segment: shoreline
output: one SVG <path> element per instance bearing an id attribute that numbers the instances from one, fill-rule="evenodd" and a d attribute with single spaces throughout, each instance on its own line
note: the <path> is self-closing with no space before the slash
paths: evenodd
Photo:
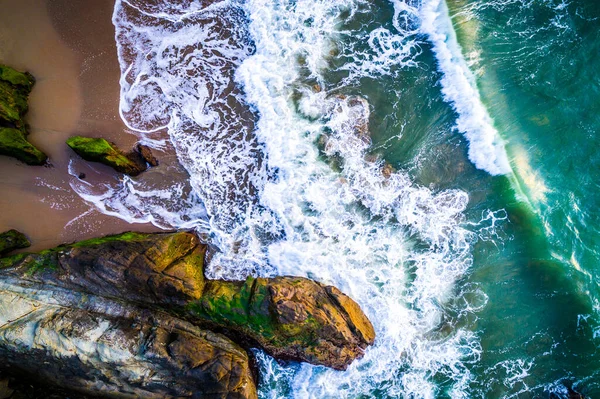
<path id="1" fill-rule="evenodd" d="M 32 72 L 37 81 L 31 95 L 26 120 L 30 127 L 29 140 L 49 155 L 50 165 L 45 167 L 27 166 L 12 158 L 0 157 L 0 167 L 3 171 L 0 181 L 0 207 L 4 210 L 0 215 L 0 230 L 16 229 L 24 232 L 32 242 L 31 251 L 68 242 L 134 229 L 145 232 L 162 231 L 149 223 L 133 225 L 123 220 L 102 214 L 75 193 L 69 183 L 74 178 L 67 173 L 70 159 L 77 156 L 64 143 L 72 135 L 101 136 L 116 143 L 123 148 L 130 148 L 138 141 L 137 137 L 125 127 L 119 116 L 120 74 L 114 37 L 114 28 L 111 22 L 113 4 L 111 0 L 96 1 L 92 7 L 88 4 L 72 4 L 63 0 L 9 0 L 4 6 L 0 21 L 0 62 L 20 70 Z M 111 169 L 98 166 L 105 173 L 115 174 Z"/>

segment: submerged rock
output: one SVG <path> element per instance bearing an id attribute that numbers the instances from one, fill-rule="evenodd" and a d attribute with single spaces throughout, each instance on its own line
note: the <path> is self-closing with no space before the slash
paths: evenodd
<path id="1" fill-rule="evenodd" d="M 191 305 L 190 312 L 196 316 L 222 327 L 233 330 L 255 341 L 272 356 L 282 359 L 304 361 L 343 370 L 354 360 L 363 356 L 364 350 L 375 341 L 375 333 L 371 324 L 358 305 L 354 301 L 334 287 L 326 286 L 311 280 L 299 277 L 278 277 L 269 279 L 261 278 L 248 278 L 245 282 L 207 281 L 205 290 L 201 300 Z"/>
<path id="2" fill-rule="evenodd" d="M 21 233 L 16 230 L 10 230 L 0 234 L 0 255 L 3 255 L 9 252 L 18 249 L 28 248 L 31 244 L 27 237 Z"/>
<path id="3" fill-rule="evenodd" d="M 0 155 L 10 156 L 18 159 L 30 165 L 41 165 L 45 163 L 47 159 L 46 155 L 35 147 L 26 140 L 27 128 L 23 118 L 28 110 L 28 97 L 33 87 L 35 80 L 31 74 L 19 72 L 7 66 L 0 65 Z"/>
<path id="4" fill-rule="evenodd" d="M 158 160 L 153 154 L 150 148 L 147 146 L 140 144 L 136 145 L 136 150 L 140 155 L 150 166 L 155 167 L 159 165 L 159 161 Z"/>
<path id="5" fill-rule="evenodd" d="M 59 346 L 83 352 L 78 362 L 65 364 L 65 371 L 85 366 L 99 382 L 94 386 L 106 393 L 116 388 L 111 375 L 104 374 L 118 365 L 111 356 L 119 350 L 131 348 L 131 353 L 144 353 L 143 359 L 152 358 L 148 370 L 162 376 L 164 366 L 170 365 L 163 375 L 172 375 L 172 381 L 182 381 L 195 364 L 222 364 L 220 381 L 234 384 L 236 388 L 228 387 L 233 394 L 227 397 L 253 397 L 244 356 L 230 355 L 231 349 L 226 351 L 229 360 L 209 361 L 207 353 L 222 353 L 204 343 L 212 333 L 195 331 L 190 337 L 171 348 L 175 337 L 184 336 L 172 328 L 184 322 L 163 313 L 185 318 L 205 328 L 219 331 L 248 346 L 258 345 L 276 358 L 303 361 L 344 370 L 353 360 L 362 356 L 367 346 L 373 343 L 375 335 L 372 325 L 356 303 L 337 289 L 301 277 L 249 278 L 245 281 L 206 280 L 203 273 L 206 248 L 192 232 L 151 234 L 127 233 L 79 242 L 35 253 L 15 255 L 0 259 L 0 290 L 6 286 L 3 298 L 18 297 L 26 302 L 35 299 L 37 310 L 51 305 L 60 307 L 60 311 L 53 308 L 35 323 L 44 335 L 56 330 L 70 341 Z M 0 328 L 0 356 L 18 353 L 32 360 L 23 367 L 31 367 L 41 359 L 32 345 L 17 348 L 12 344 L 23 338 L 4 334 L 4 326 Z M 154 342 L 159 338 L 143 334 L 156 334 L 161 328 L 177 333 L 162 340 L 159 346 L 168 348 L 159 356 L 141 351 L 143 345 L 131 337 L 144 337 L 143 342 Z M 3 319 L 14 321 L 23 316 L 16 315 L 13 299 L 0 306 L 0 325 Z M 128 368 L 124 368 L 117 374 L 129 379 L 142 366 L 127 359 Z M 59 357 L 54 347 L 42 347 L 46 356 Z M 191 376 L 183 387 L 190 387 L 204 378 Z M 59 375 L 57 384 L 67 383 L 62 370 L 52 370 Z M 98 339 L 109 335 L 116 337 L 99 347 Z M 84 363 L 88 352 L 98 354 L 92 363 Z M 165 392 L 168 378 L 164 376 L 157 392 Z M 92 390 L 90 383 L 84 379 L 76 383 Z M 118 381 L 118 386 L 130 386 L 132 381 Z M 246 396 L 237 393 L 243 384 Z M 175 377 L 177 368 L 181 367 L 181 377 Z M 169 329 L 160 320 L 168 320 Z M 185 332 L 193 328 L 186 324 Z"/>
<path id="6" fill-rule="evenodd" d="M 92 162 L 98 162 L 111 167 L 117 171 L 128 175 L 135 176 L 143 172 L 147 169 L 148 165 L 154 166 L 158 165 L 158 161 L 154 157 L 148 147 L 144 146 L 138 146 L 136 151 L 125 153 L 119 149 L 116 145 L 102 138 L 92 138 L 77 136 L 67 139 L 67 145 L 85 160 Z"/>

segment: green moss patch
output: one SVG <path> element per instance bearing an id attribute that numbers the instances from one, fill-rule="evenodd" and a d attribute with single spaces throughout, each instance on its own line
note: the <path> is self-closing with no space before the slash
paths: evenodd
<path id="1" fill-rule="evenodd" d="M 14 157 L 27 164 L 32 165 L 42 165 L 47 161 L 47 156 L 26 140 L 23 132 L 17 129 L 0 127 L 0 155 L 4 155 Z"/>
<path id="2" fill-rule="evenodd" d="M 4 254 L 17 249 L 28 248 L 31 244 L 25 235 L 15 230 L 11 230 L 0 234 L 0 255 Z"/>
<path id="3" fill-rule="evenodd" d="M 35 78 L 31 74 L 26 72 L 24 73 L 19 72 L 14 69 L 4 65 L 0 65 L 0 80 L 5 81 L 15 86 L 18 86 L 24 93 L 29 94 L 31 91 L 35 82 Z"/>
<path id="4" fill-rule="evenodd" d="M 0 155 L 4 155 L 14 157 L 30 165 L 41 165 L 46 162 L 47 156 L 27 141 L 26 136 L 27 132 L 25 123 L 23 119 L 28 110 L 28 97 L 33 87 L 35 80 L 31 74 L 19 72 L 7 66 L 0 65 Z"/>
<path id="5" fill-rule="evenodd" d="M 142 172 L 146 169 L 146 164 L 140 160 L 136 159 L 132 154 L 125 154 L 114 144 L 102 138 L 91 138 L 79 136 L 75 136 L 68 139 L 66 143 L 72 149 L 80 156 L 84 159 L 91 162 L 98 162 L 111 167 L 121 173 L 132 175 L 136 175 Z"/>

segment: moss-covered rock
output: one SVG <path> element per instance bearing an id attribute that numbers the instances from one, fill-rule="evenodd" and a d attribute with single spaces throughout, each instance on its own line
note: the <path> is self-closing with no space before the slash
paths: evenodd
<path id="1" fill-rule="evenodd" d="M 28 95 L 31 91 L 35 83 L 35 78 L 31 74 L 27 72 L 23 73 L 4 65 L 0 65 L 0 80 L 7 82 L 11 84 L 21 90 L 23 94 Z"/>
<path id="2" fill-rule="evenodd" d="M 23 131 L 12 128 L 0 127 L 0 155 L 12 156 L 29 165 L 42 165 L 47 161 L 47 156 L 26 140 Z"/>
<path id="3" fill-rule="evenodd" d="M 28 248 L 31 244 L 27 237 L 21 233 L 16 230 L 10 230 L 1 234 L 0 235 L 0 255 L 3 255 L 9 252 L 18 249 Z"/>
<path id="4" fill-rule="evenodd" d="M 0 65 L 0 119 L 6 122 L 13 123 L 16 127 L 20 128 L 24 126 L 22 119 L 28 110 L 28 97 L 33 87 L 35 80 L 31 74 L 19 72 L 7 66 Z"/>
<path id="5" fill-rule="evenodd" d="M 199 242 L 196 235 L 186 232 L 153 234 L 128 233 L 82 241 L 30 254 L 19 254 L 6 258 L 0 259 L 0 268 L 7 269 L 6 273 L 19 277 L 25 276 L 29 279 L 62 285 L 68 280 L 68 287 L 102 296 L 118 298 L 122 300 L 153 305 L 184 305 L 201 297 L 204 285 L 203 262 L 206 247 Z"/>
<path id="6" fill-rule="evenodd" d="M 5 155 L 14 157 L 30 165 L 43 165 L 48 157 L 32 145 L 26 140 L 27 128 L 23 119 L 28 110 L 28 97 L 33 87 L 35 81 L 32 75 L 28 73 L 22 73 L 6 66 L 0 65 L 0 155 Z"/>
<path id="7" fill-rule="evenodd" d="M 147 162 L 145 156 L 152 157 L 151 152 L 147 147 L 142 147 L 144 150 L 144 156 L 137 151 L 132 151 L 129 153 L 125 153 L 114 144 L 102 138 L 91 138 L 79 136 L 75 136 L 67 139 L 67 145 L 85 160 L 92 162 L 98 162 L 111 167 L 119 172 L 133 176 L 140 174 L 147 169 Z M 153 164 L 156 160 L 154 158 L 150 158 Z"/>
<path id="8" fill-rule="evenodd" d="M 351 299 L 332 286 L 325 286 L 309 279 L 297 277 L 279 277 L 271 279 L 249 278 L 244 282 L 208 281 L 201 300 L 189 305 L 190 314 L 203 320 L 251 338 L 270 354 L 276 358 L 302 361 L 343 370 L 355 359 L 362 357 L 365 349 L 374 342 L 375 334 L 371 324 L 358 305 Z"/>

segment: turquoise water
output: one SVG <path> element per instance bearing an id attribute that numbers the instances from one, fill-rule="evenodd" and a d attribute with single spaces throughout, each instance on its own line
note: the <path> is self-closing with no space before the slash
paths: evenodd
<path id="1" fill-rule="evenodd" d="M 547 386 L 553 381 L 567 384 L 574 383 L 577 389 L 590 397 L 599 396 L 597 344 L 598 288 L 596 281 L 599 271 L 597 245 L 600 238 L 598 228 L 597 185 L 599 157 L 596 150 L 599 145 L 597 133 L 600 120 L 597 116 L 599 72 L 598 43 L 600 8 L 597 2 L 575 1 L 483 2 L 453 2 L 449 4 L 459 39 L 466 54 L 475 52 L 472 68 L 478 71 L 478 88 L 498 130 L 507 143 L 507 149 L 515 176 L 510 189 L 524 193 L 532 210 L 531 220 L 524 226 L 515 225 L 513 244 L 498 255 L 514 274 L 508 281 L 497 280 L 503 287 L 495 301 L 490 298 L 490 304 L 506 302 L 506 291 L 518 295 L 511 306 L 498 306 L 497 312 L 514 321 L 515 335 L 511 341 L 489 342 L 504 356 L 530 358 L 529 377 L 522 379 L 527 388 Z M 529 348 L 502 352 L 502 346 L 522 346 L 526 341 Z M 518 383 L 511 391 L 519 390 Z"/>
<path id="2" fill-rule="evenodd" d="M 598 123 L 598 45 L 600 6 L 590 1 L 524 0 L 372 0 L 259 0 L 179 3 L 117 0 L 114 21 L 121 68 L 121 115 L 128 126 L 152 146 L 166 145 L 152 138 L 159 131 L 166 131 L 189 180 L 163 183 L 157 191 L 141 177 L 108 183 L 95 191 L 73 179 L 73 189 L 104 212 L 133 222 L 150 221 L 164 228 L 196 228 L 217 249 L 207 269 L 211 277 L 242 278 L 248 275 L 303 275 L 337 285 L 357 301 L 372 320 L 378 336 L 375 345 L 347 371 L 339 372 L 303 364 L 280 364 L 256 350 L 261 372 L 261 398 L 504 398 L 569 397 L 570 388 L 592 398 L 600 396 L 599 316 L 597 232 Z"/>
<path id="3" fill-rule="evenodd" d="M 599 140 L 596 134 L 600 120 L 595 110 L 600 104 L 598 93 L 599 71 L 598 43 L 600 6 L 592 2 L 524 1 L 448 1 L 450 16 L 464 57 L 476 78 L 477 89 L 498 133 L 505 141 L 512 172 L 500 177 L 492 177 L 469 164 L 465 151 L 469 144 L 454 129 L 456 116 L 440 91 L 440 72 L 427 40 L 420 44 L 420 54 L 415 57 L 418 68 L 395 71 L 388 77 L 376 79 L 366 78 L 347 88 L 348 93 L 358 93 L 369 99 L 374 111 L 372 115 L 373 149 L 395 166 L 409 169 L 420 183 L 438 188 L 458 188 L 470 193 L 469 219 L 475 221 L 489 210 L 498 211 L 500 230 L 482 238 L 474 247 L 474 262 L 470 273 L 459 286 L 478 285 L 488 297 L 486 306 L 476 315 L 461 320 L 461 315 L 450 311 L 451 325 L 466 324 L 481 336 L 481 357 L 468 368 L 475 375 L 467 395 L 486 397 L 535 397 L 566 394 L 565 386 L 592 397 L 600 396 L 597 328 L 599 291 L 595 281 L 599 270 L 597 244 L 600 237 L 597 226 Z M 387 3 L 381 3 L 371 21 L 389 20 L 394 9 Z M 453 380 L 440 377 L 437 397 L 452 396 Z"/>

